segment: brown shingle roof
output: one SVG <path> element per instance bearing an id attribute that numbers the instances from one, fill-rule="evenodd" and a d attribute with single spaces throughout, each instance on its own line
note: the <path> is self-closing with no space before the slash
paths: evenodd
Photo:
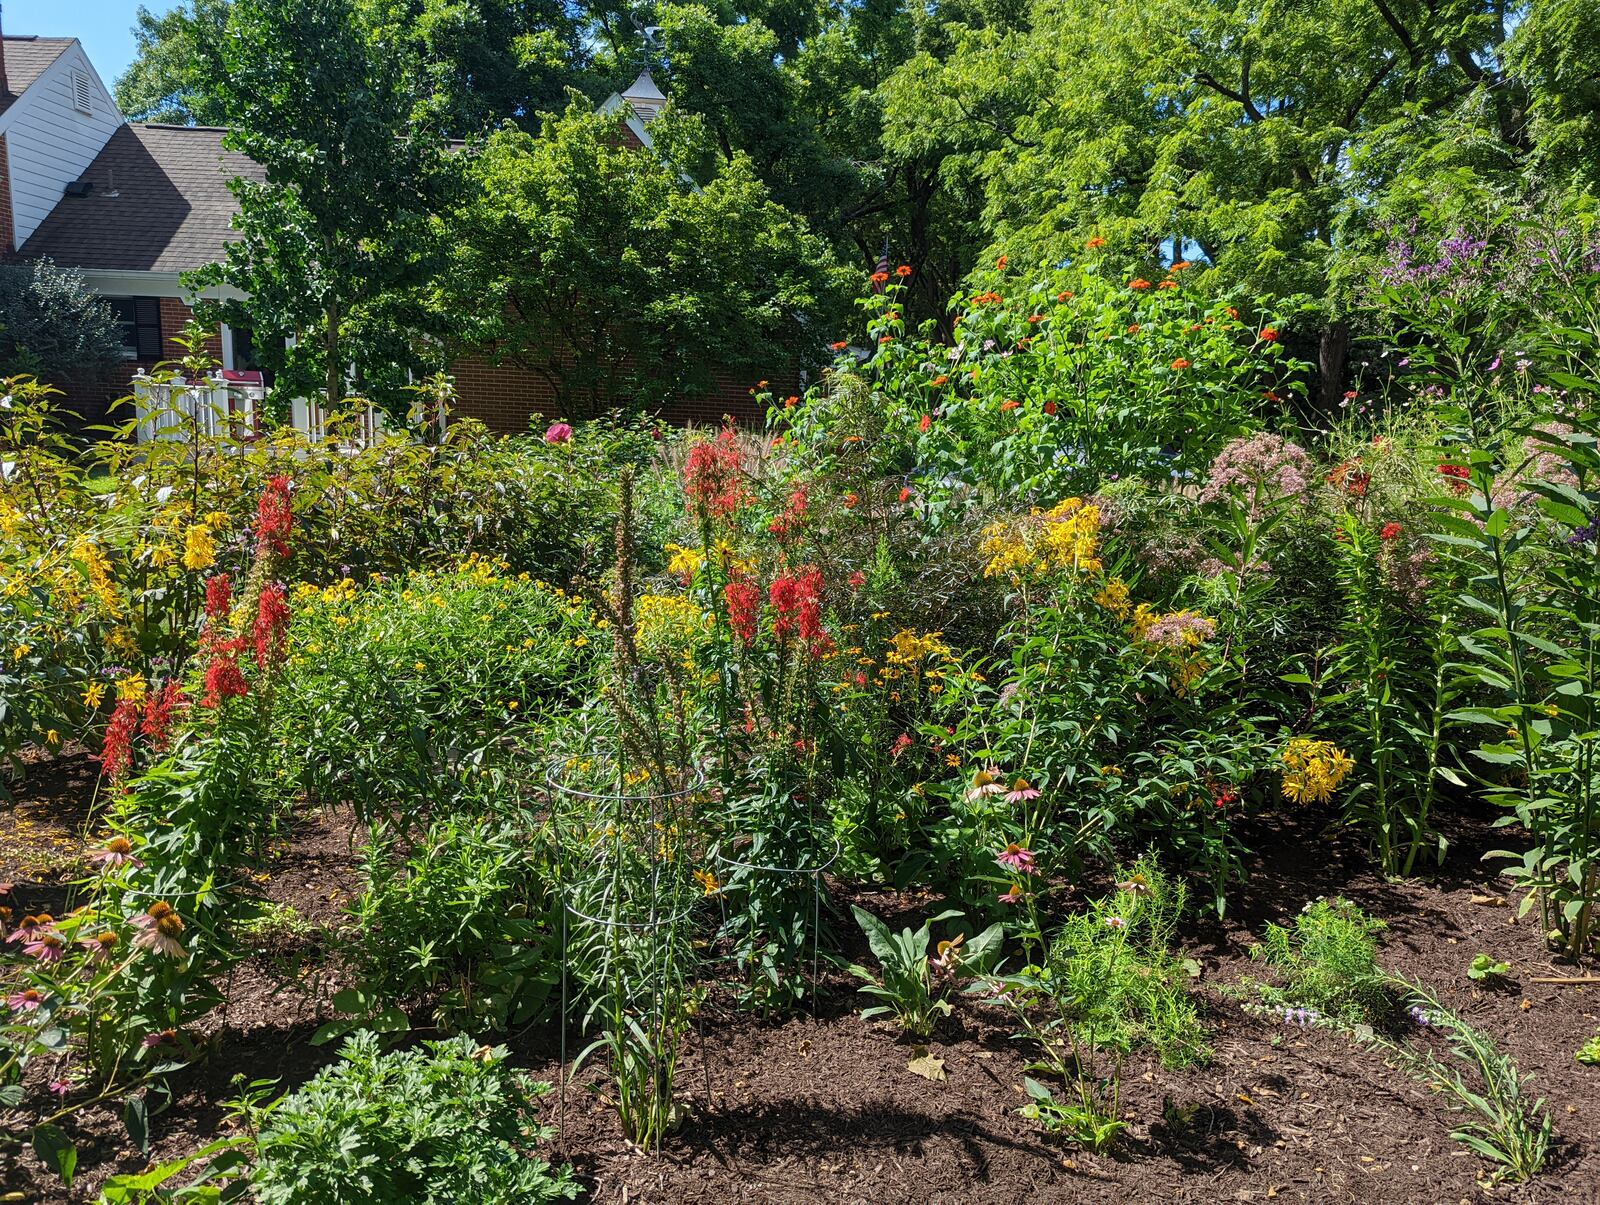
<path id="1" fill-rule="evenodd" d="M 227 186 L 232 178 L 264 179 L 262 169 L 244 155 L 222 149 L 223 129 L 130 123 L 118 129 L 82 177 L 94 183 L 93 190 L 85 197 L 64 196 L 20 250 L 25 257 L 49 257 L 59 264 L 89 269 L 174 272 L 192 269 L 222 259 L 226 244 L 235 237 L 229 222 L 238 205 Z"/>
<path id="2" fill-rule="evenodd" d="M 69 38 L 17 37 L 7 36 L 3 39 L 5 87 L 0 97 L 0 113 L 4 112 L 75 40 Z"/>

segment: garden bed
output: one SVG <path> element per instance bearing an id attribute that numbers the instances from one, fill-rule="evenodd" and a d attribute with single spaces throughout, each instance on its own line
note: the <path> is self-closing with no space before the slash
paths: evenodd
<path id="1" fill-rule="evenodd" d="M 888 1022 L 862 1022 L 852 979 L 830 971 L 813 1013 L 766 1021 L 736 1011 L 714 993 L 689 1039 L 677 1083 L 688 1115 L 659 1156 L 642 1155 L 620 1136 L 614 1111 L 586 1087 L 601 1080 L 597 1069 L 569 1087 L 558 1148 L 597 1200 L 661 1201 L 1282 1200 L 1328 1201 L 1589 1200 L 1600 1183 L 1600 1093 L 1572 1053 L 1600 1027 L 1600 986 L 1562 986 L 1534 980 L 1579 973 L 1553 962 L 1532 919 L 1519 921 L 1503 885 L 1479 856 L 1505 839 L 1481 817 L 1456 821 L 1446 872 L 1433 881 L 1389 884 L 1372 874 L 1360 845 L 1313 809 L 1292 820 L 1258 820 L 1247 831 L 1249 882 L 1231 892 L 1228 919 L 1189 925 L 1183 951 L 1198 960 L 1215 1053 L 1208 1066 L 1172 1073 L 1144 1054 L 1127 1063 L 1122 1106 L 1130 1127 L 1117 1153 L 1098 1157 L 1052 1141 L 1018 1113 L 1024 1058 L 998 1009 L 964 998 L 930 1043 L 948 1078 L 930 1083 L 905 1069 L 914 1051 Z M 1390 971 L 1424 981 L 1511 1055 L 1550 1104 L 1559 1142 L 1548 1170 L 1527 1187 L 1482 1190 L 1483 1163 L 1450 1139 L 1443 1101 L 1336 1033 L 1273 1025 L 1218 990 L 1250 973 L 1250 936 L 1320 894 L 1342 894 L 1388 923 L 1381 959 Z M 343 813 L 305 815 L 271 847 L 263 892 L 306 922 L 267 930 L 227 985 L 228 1007 L 207 1019 L 213 1054 L 172 1081 L 177 1103 L 152 1121 L 152 1159 L 190 1152 L 222 1131 L 236 1075 L 295 1086 L 333 1058 L 334 1047 L 308 1044 L 343 977 L 323 938 L 357 884 L 354 825 Z M 71 868 L 82 797 L 94 780 L 81 753 L 37 766 L 14 809 L 0 811 L 3 861 L 23 907 L 56 904 Z M 27 1201 L 93 1200 L 93 1187 L 114 1171 L 137 1171 L 147 1161 L 128 1147 L 118 1112 L 88 1109 L 69 1122 L 81 1149 L 77 1196 L 69 1196 L 28 1157 L 5 1184 Z M 900 924 L 928 914 L 939 902 L 922 896 L 859 892 L 836 882 L 832 893 Z M 560 1065 L 555 1033 L 537 1030 L 512 1036 L 513 1063 L 554 1081 Z M 1465 971 L 1480 950 L 1511 964 L 1510 980 L 1498 990 L 1478 990 Z M 547 1122 L 558 1123 L 562 1105 L 554 1093 L 543 1102 Z"/>

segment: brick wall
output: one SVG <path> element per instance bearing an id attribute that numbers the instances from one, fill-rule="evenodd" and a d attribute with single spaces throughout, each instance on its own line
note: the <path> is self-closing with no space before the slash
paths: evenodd
<path id="1" fill-rule="evenodd" d="M 6 136 L 0 133 L 0 256 L 11 256 L 15 250 L 15 234 L 14 213 L 10 188 L 9 157 Z M 3 74 L 3 60 L 0 60 L 0 74 Z"/>
<path id="2" fill-rule="evenodd" d="M 113 402 L 130 394 L 132 379 L 137 373 L 153 371 L 158 361 L 131 360 L 122 362 L 101 378 L 57 383 L 64 393 L 66 406 L 80 415 L 85 425 L 128 421 L 133 413 L 129 405 L 110 409 Z M 163 359 L 176 360 L 189 353 L 176 341 L 193 315 L 192 309 L 176 298 L 162 297 L 159 301 Z M 222 354 L 220 327 L 212 329 L 204 344 L 205 353 L 220 362 Z"/>
<path id="3" fill-rule="evenodd" d="M 515 434 L 555 419 L 579 419 L 591 416 L 587 410 L 574 411 L 572 407 L 558 405 L 552 383 L 541 373 L 510 363 L 494 364 L 486 356 L 467 356 L 451 365 L 458 395 L 456 414 L 480 420 L 496 433 Z M 744 425 L 760 425 L 765 414 L 750 393 L 755 381 L 745 381 L 728 372 L 713 369 L 713 386 L 709 391 L 680 397 L 658 410 L 658 417 L 671 425 L 719 425 L 727 415 Z"/>

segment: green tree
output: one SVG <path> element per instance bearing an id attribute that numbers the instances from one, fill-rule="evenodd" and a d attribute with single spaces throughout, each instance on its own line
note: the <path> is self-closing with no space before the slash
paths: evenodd
<path id="1" fill-rule="evenodd" d="M 452 218 L 457 252 L 440 307 L 457 316 L 459 338 L 542 375 L 572 414 L 615 399 L 648 406 L 711 387 L 714 368 L 771 373 L 814 366 L 848 305 L 850 277 L 800 219 L 773 202 L 746 159 L 737 155 L 699 185 L 680 165 L 704 158 L 705 136 L 695 123 L 665 113 L 651 124 L 656 151 L 631 147 L 621 138 L 617 116 L 598 113 L 576 95 L 563 115 L 548 118 L 539 136 L 508 128 L 494 134 L 471 168 L 472 191 Z"/>
<path id="2" fill-rule="evenodd" d="M 122 361 L 122 331 L 108 304 L 88 287 L 80 271 L 56 267 L 48 258 L 33 262 L 0 263 L 0 376 L 31 374 L 46 382 L 58 383 L 97 377 Z"/>
<path id="3" fill-rule="evenodd" d="M 230 0 L 185 0 L 159 16 L 143 5 L 139 6 L 133 31 L 137 55 L 115 83 L 113 92 L 120 109 L 130 120 L 185 125 L 217 125 L 221 119 L 208 93 L 200 47 L 221 37 Z"/>
<path id="4" fill-rule="evenodd" d="M 393 408 L 399 405 L 407 373 L 430 371 L 441 363 L 428 294 L 444 255 L 438 213 L 449 201 L 458 178 L 441 133 L 445 107 L 427 72 L 394 26 L 375 22 L 355 0 L 233 0 L 221 38 L 200 48 L 212 97 L 229 131 L 225 142 L 265 168 L 265 181 L 234 180 L 240 238 L 229 246 L 225 261 L 195 275 L 196 287 L 229 286 L 243 296 L 204 307 L 204 317 L 251 329 L 262 365 L 276 372 L 279 397 L 323 394 L 333 406 L 352 388 Z"/>

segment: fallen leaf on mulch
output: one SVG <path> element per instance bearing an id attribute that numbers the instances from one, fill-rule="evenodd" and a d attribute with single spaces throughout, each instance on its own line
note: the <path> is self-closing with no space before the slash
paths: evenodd
<path id="1" fill-rule="evenodd" d="M 907 1068 L 912 1073 L 932 1081 L 942 1081 L 946 1079 L 944 1059 L 924 1053 L 908 1061 Z"/>
<path id="2" fill-rule="evenodd" d="M 1506 906 L 1506 902 L 1505 898 L 1501 896 L 1481 895 L 1474 895 L 1471 898 L 1471 904 L 1494 907 L 1502 907 Z"/>

